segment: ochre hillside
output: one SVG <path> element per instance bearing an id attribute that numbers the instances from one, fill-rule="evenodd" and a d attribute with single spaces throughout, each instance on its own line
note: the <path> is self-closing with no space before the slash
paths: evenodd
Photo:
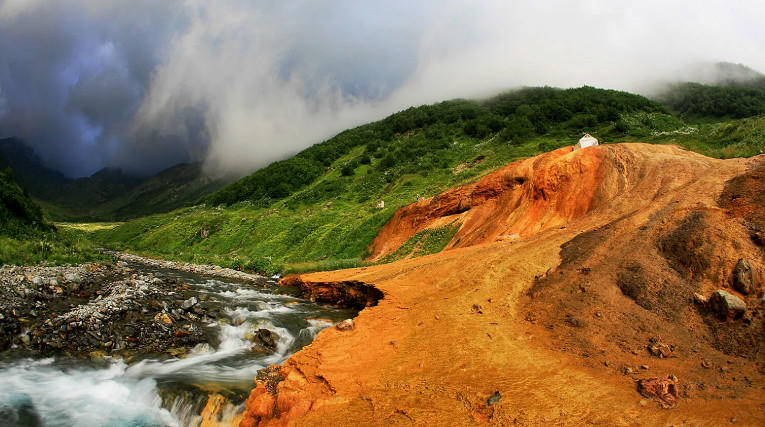
<path id="1" fill-rule="evenodd" d="M 569 147 L 512 164 L 473 183 L 399 210 L 374 243 L 374 257 L 390 253 L 423 228 L 462 224 L 448 248 L 437 254 L 372 267 L 288 277 L 283 281 L 326 297 L 357 282 L 373 286 L 385 295 L 375 306 L 364 309 L 351 325 L 323 330 L 315 341 L 259 380 L 248 402 L 242 425 L 516 425 L 692 425 L 765 425 L 763 275 L 765 267 L 765 155 L 747 159 L 715 160 L 674 147 L 639 144 L 613 144 L 573 151 Z M 642 397 L 639 383 L 648 389 Z"/>
<path id="2" fill-rule="evenodd" d="M 519 237 L 525 237 L 546 229 L 564 225 L 601 206 L 613 204 L 615 199 L 629 192 L 650 199 L 659 191 L 665 191 L 696 179 L 713 165 L 708 158 L 670 146 L 646 146 L 639 148 L 632 144 L 620 144 L 594 149 L 573 150 L 570 146 L 539 156 L 515 162 L 472 183 L 449 190 L 435 197 L 423 200 L 398 211 L 386 225 L 371 246 L 373 258 L 379 258 L 394 251 L 415 234 L 427 228 L 438 228 L 450 224 L 461 224 L 460 229 L 447 248 L 469 246 L 501 239 L 510 240 Z"/>

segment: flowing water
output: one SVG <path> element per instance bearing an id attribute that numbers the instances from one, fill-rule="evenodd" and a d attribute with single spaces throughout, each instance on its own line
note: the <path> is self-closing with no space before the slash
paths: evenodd
<path id="1" fill-rule="evenodd" d="M 219 320 L 205 325 L 208 343 L 198 346 L 182 358 L 164 358 L 149 357 L 128 363 L 122 360 L 109 358 L 88 361 L 60 358 L 3 360 L 0 364 L 0 425 L 46 426 L 183 426 L 196 424 L 210 392 L 221 393 L 236 405 L 230 411 L 242 410 L 241 405 L 254 384 L 253 380 L 258 370 L 271 364 L 280 364 L 291 354 L 311 342 L 320 330 L 344 319 L 355 316 L 355 312 L 318 304 L 289 295 L 290 289 L 278 288 L 275 283 L 249 284 L 142 266 L 132 266 L 137 269 L 176 278 L 189 286 L 209 304 L 218 305 Z M 276 351 L 266 354 L 253 351 L 252 336 L 259 329 L 267 329 L 278 335 Z"/>

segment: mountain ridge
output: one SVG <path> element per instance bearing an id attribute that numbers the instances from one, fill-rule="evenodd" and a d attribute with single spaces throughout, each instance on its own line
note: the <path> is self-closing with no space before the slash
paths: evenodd
<path id="1" fill-rule="evenodd" d="M 105 167 L 88 177 L 71 179 L 45 166 L 34 150 L 16 138 L 0 139 L 0 155 L 8 159 L 3 163 L 13 170 L 19 183 L 40 201 L 48 217 L 53 220 L 76 221 L 110 221 L 121 220 L 170 211 L 183 206 L 227 184 L 231 178 L 211 178 L 204 171 L 201 163 L 183 163 L 169 167 L 150 177 L 141 177 L 127 173 L 118 168 Z"/>

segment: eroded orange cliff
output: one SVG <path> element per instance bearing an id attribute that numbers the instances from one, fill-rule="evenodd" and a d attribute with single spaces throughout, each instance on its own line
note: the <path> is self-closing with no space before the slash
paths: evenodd
<path id="1" fill-rule="evenodd" d="M 569 148 L 515 163 L 476 182 L 400 210 L 375 243 L 375 255 L 389 253 L 418 231 L 439 221 L 459 219 L 462 226 L 449 249 L 437 254 L 372 267 L 302 275 L 287 280 L 328 295 L 327 286 L 357 283 L 375 287 L 385 296 L 348 323 L 322 331 L 313 343 L 261 378 L 247 403 L 242 426 L 267 425 L 683 425 L 765 425 L 765 383 L 763 291 L 765 209 L 763 205 L 765 158 L 715 160 L 674 147 L 639 144 L 613 144 L 572 152 Z M 722 288 L 747 304 L 746 314 L 734 320 L 721 319 L 706 302 L 710 294 Z M 673 410 L 638 392 L 638 383 L 670 387 Z M 755 291 L 742 294 L 734 272 L 741 258 L 750 262 Z M 517 233 L 515 240 L 496 238 Z"/>

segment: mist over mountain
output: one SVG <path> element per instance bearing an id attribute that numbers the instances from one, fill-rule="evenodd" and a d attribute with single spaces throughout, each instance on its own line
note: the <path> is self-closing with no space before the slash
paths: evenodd
<path id="1" fill-rule="evenodd" d="M 747 87 L 761 89 L 765 89 L 765 74 L 751 68 L 746 65 L 727 62 L 697 64 L 693 66 L 689 66 L 686 74 L 680 76 L 681 80 L 717 86 Z"/>
<path id="2" fill-rule="evenodd" d="M 692 8 L 683 2 L 631 2 L 545 1 L 513 5 L 502 1 L 342 2 L 334 0 L 276 3 L 229 0 L 186 2 L 179 1 L 69 0 L 60 2 L 8 0 L 0 4 L 0 137 L 18 137 L 32 145 L 44 164 L 71 177 L 89 176 L 105 166 L 147 176 L 177 163 L 203 161 L 209 173 L 241 175 L 291 155 L 342 130 L 383 117 L 408 107 L 458 97 L 481 97 L 518 85 L 591 86 L 640 91 L 659 80 L 674 81 L 690 63 L 727 61 L 746 64 L 756 70 L 765 69 L 761 48 L 765 43 L 765 31 L 760 24 L 764 6 L 756 1 L 729 2 L 713 1 Z"/>

